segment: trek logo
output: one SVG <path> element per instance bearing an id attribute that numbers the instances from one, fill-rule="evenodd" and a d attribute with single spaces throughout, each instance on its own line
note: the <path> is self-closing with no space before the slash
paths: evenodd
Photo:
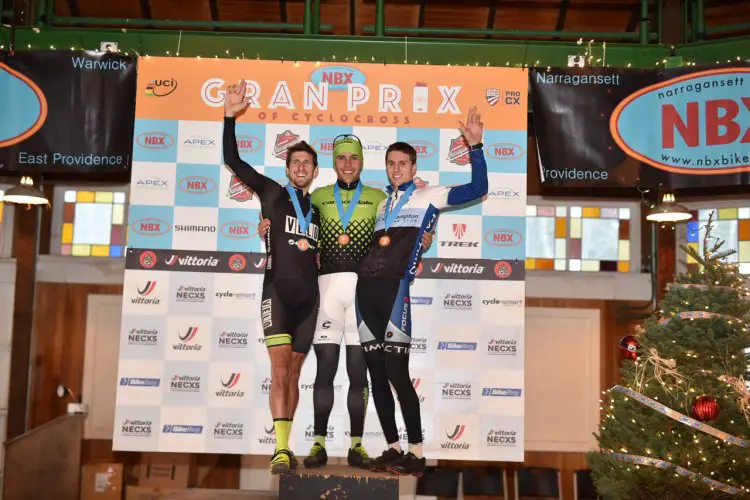
<path id="1" fill-rule="evenodd" d="M 518 388 L 491 388 L 485 387 L 482 391 L 482 397 L 522 397 L 522 389 Z"/>
<path id="2" fill-rule="evenodd" d="M 165 97 L 171 95 L 177 88 L 177 81 L 172 78 L 170 79 L 155 79 L 150 81 L 147 85 L 145 91 L 145 95 L 151 97 Z"/>
<path id="3" fill-rule="evenodd" d="M 138 135 L 136 139 L 136 144 L 140 147 L 145 149 L 162 150 L 171 148 L 174 144 L 174 140 L 172 136 L 163 132 L 145 132 Z"/>
<path id="4" fill-rule="evenodd" d="M 484 236 L 484 241 L 489 244 L 498 247 L 508 247 L 520 245 L 523 240 L 522 234 L 514 229 L 498 228 L 486 232 Z"/>
<path id="5" fill-rule="evenodd" d="M 217 398 L 244 398 L 245 392 L 236 387 L 241 379 L 241 373 L 238 372 L 229 374 L 225 382 L 223 375 L 221 378 L 221 382 L 222 388 L 214 392 Z"/>
<path id="6" fill-rule="evenodd" d="M 455 223 L 451 225 L 453 234 L 458 241 L 441 241 L 440 243 L 441 247 L 449 247 L 472 248 L 478 248 L 480 242 L 474 241 L 462 241 L 466 234 L 467 228 L 467 223 Z"/>
<path id="7" fill-rule="evenodd" d="M 442 341 L 438 343 L 438 350 L 463 351 L 476 351 L 477 347 L 477 342 L 458 342 L 446 341 Z"/>
<path id="8" fill-rule="evenodd" d="M 200 176 L 188 176 L 179 180 L 179 189 L 184 192 L 190 194 L 196 194 L 201 195 L 213 192 L 216 188 L 216 182 L 208 177 Z"/>
<path id="9" fill-rule="evenodd" d="M 524 154 L 524 149 L 519 145 L 511 143 L 494 143 L 484 149 L 492 159 L 501 160 L 507 160 L 520 159 Z"/>
<path id="10" fill-rule="evenodd" d="M 215 268 L 219 265 L 219 260 L 212 256 L 203 258 L 193 255 L 189 255 L 182 257 L 177 254 L 173 254 L 165 260 L 166 264 L 171 267 L 178 265 L 181 267 L 202 267 Z"/>
<path id="11" fill-rule="evenodd" d="M 257 235 L 257 230 L 255 226 L 245 221 L 236 220 L 234 221 L 229 221 L 225 223 L 220 227 L 220 231 L 223 236 L 231 239 L 240 240 L 248 240 Z"/>
<path id="12" fill-rule="evenodd" d="M 466 224 L 464 223 L 454 223 L 452 226 L 453 232 L 457 239 L 462 239 L 466 232 Z"/>

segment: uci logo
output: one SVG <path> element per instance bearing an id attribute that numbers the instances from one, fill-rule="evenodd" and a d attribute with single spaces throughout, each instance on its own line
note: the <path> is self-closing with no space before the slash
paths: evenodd
<path id="1" fill-rule="evenodd" d="M 7 91 L 0 94 L 0 109 L 7 110 L 2 116 L 10 118 L 4 121 L 4 127 L 0 128 L 0 148 L 11 146 L 27 139 L 36 133 L 42 127 L 46 120 L 48 111 L 48 105 L 43 92 L 31 79 L 0 62 L 0 87 Z"/>

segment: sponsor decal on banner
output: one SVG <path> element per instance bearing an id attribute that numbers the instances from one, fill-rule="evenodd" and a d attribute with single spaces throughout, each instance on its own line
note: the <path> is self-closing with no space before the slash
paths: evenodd
<path id="1" fill-rule="evenodd" d="M 522 393 L 522 389 L 518 388 L 494 388 L 486 387 L 482 389 L 482 397 L 521 397 Z"/>
<path id="2" fill-rule="evenodd" d="M 517 446 L 517 434 L 515 430 L 491 429 L 486 436 L 485 444 L 490 447 L 513 447 Z"/>
<path id="3" fill-rule="evenodd" d="M 136 98 L 137 78 L 135 58 L 113 53 L 96 53 L 89 51 L 53 51 L 36 50 L 15 52 L 6 56 L 0 64 L 0 107 L 3 111 L 4 125 L 0 131 L 0 170 L 44 173 L 51 172 L 96 172 L 100 174 L 120 173 L 130 169 L 134 144 L 133 135 L 134 109 L 132 104 Z M 105 101 L 109 103 L 105 112 L 98 104 Z M 154 136 L 154 141 L 166 142 L 167 138 Z M 84 129 L 97 133 L 81 133 Z"/>
<path id="4" fill-rule="evenodd" d="M 133 420 L 127 419 L 122 422 L 120 429 L 120 432 L 122 436 L 146 438 L 150 438 L 152 436 L 153 422 L 150 420 Z"/>
<path id="5" fill-rule="evenodd" d="M 388 182 L 384 166 L 386 148 L 398 140 L 414 146 L 421 168 L 413 183 L 421 190 L 467 182 L 471 174 L 469 148 L 454 126 L 475 105 L 482 112 L 489 187 L 486 198 L 423 222 L 435 236 L 431 248 L 409 263 L 409 298 L 399 302 L 395 326 L 410 331 L 409 344 L 386 342 L 377 349 L 412 354 L 411 382 L 420 404 L 427 459 L 518 461 L 523 459 L 523 397 L 482 397 L 483 388 L 523 388 L 526 173 L 529 72 L 521 68 L 472 67 L 460 69 L 429 66 L 299 62 L 296 66 L 268 60 L 217 60 L 201 65 L 193 59 L 150 57 L 138 61 L 135 126 L 128 139 L 134 160 L 131 182 L 118 380 L 113 449 L 132 451 L 269 455 L 277 443 L 268 403 L 272 371 L 263 329 L 275 326 L 277 304 L 263 299 L 264 274 L 290 264 L 266 253 L 266 240 L 258 235 L 259 218 L 275 216 L 224 162 L 222 140 L 223 105 L 228 86 L 245 79 L 248 108 L 236 121 L 236 147 L 243 160 L 283 187 L 288 182 L 284 165 L 290 147 L 302 141 L 314 146 L 321 160 L 315 188 L 334 183 L 332 140 L 342 133 L 357 136 L 363 144 L 365 185 L 384 190 Z M 335 404 L 326 431 L 329 457 L 346 457 L 349 448 L 350 424 L 345 396 L 350 384 L 343 355 L 333 385 Z M 314 384 L 318 364 L 313 356 L 303 367 L 299 382 L 300 396 L 289 447 L 308 450 L 314 441 Z M 374 404 L 368 404 L 363 436 L 367 449 L 382 446 L 383 435 Z M 487 437 L 491 430 L 516 432 L 517 446 L 488 446 Z M 284 243 L 302 233 L 293 216 L 273 240 Z M 125 421 L 151 422 L 151 433 L 140 436 L 122 429 Z M 413 226 L 424 217 L 420 209 L 403 212 L 394 226 Z M 408 440 L 404 418 L 397 412 L 395 425 L 401 440 Z M 324 225 L 315 223 L 306 234 L 316 238 Z M 332 340 L 334 324 L 317 327 Z M 384 332 L 388 340 L 396 339 L 397 329 Z"/>
<path id="6" fill-rule="evenodd" d="M 537 146 L 543 183 L 558 186 L 590 186 L 647 187 L 668 186 L 672 189 L 745 185 L 750 182 L 750 143 L 747 96 L 750 89 L 750 65 L 745 61 L 709 67 L 696 66 L 658 69 L 590 68 L 558 68 L 548 71 L 530 70 L 530 82 L 533 93 L 541 97 L 532 101 Z M 563 103 L 578 110 L 574 115 L 563 116 L 556 112 Z M 608 134 L 600 133 L 607 128 Z"/>

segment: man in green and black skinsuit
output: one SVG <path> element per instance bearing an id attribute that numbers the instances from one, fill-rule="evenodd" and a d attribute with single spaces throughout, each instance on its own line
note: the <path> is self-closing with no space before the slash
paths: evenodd
<path id="1" fill-rule="evenodd" d="M 319 280 L 320 302 L 313 343 L 317 361 L 317 370 L 313 393 L 315 442 L 303 464 L 309 469 L 327 465 L 328 457 L 325 447 L 328 422 L 334 401 L 334 379 L 337 370 L 342 337 L 346 340 L 347 372 L 350 383 L 348 392 L 347 405 L 350 418 L 351 442 L 347 458 L 350 466 L 367 468 L 370 460 L 362 444 L 365 416 L 369 395 L 367 368 L 360 343 L 355 312 L 355 294 L 359 264 L 370 250 L 378 206 L 386 197 L 384 191 L 363 185 L 360 176 L 363 166 L 363 149 L 358 137 L 351 135 L 336 137 L 333 146 L 334 168 L 337 175 L 337 183 L 316 189 L 311 196 L 312 204 L 320 211 L 320 232 L 319 237 L 320 273 Z M 425 249 L 431 244 L 432 234 L 425 234 Z M 262 236 L 265 232 L 268 219 L 258 227 Z"/>

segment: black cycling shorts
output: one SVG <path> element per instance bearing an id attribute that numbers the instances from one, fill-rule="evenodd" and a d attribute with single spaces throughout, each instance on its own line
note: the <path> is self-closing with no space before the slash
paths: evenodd
<path id="1" fill-rule="evenodd" d="M 292 345 L 293 351 L 304 354 L 309 352 L 313 340 L 319 303 L 319 294 L 317 284 L 310 291 L 301 286 L 299 280 L 281 280 L 277 279 L 271 282 L 264 282 L 261 306 L 261 321 L 264 333 L 265 343 L 268 348 L 283 345 Z"/>

